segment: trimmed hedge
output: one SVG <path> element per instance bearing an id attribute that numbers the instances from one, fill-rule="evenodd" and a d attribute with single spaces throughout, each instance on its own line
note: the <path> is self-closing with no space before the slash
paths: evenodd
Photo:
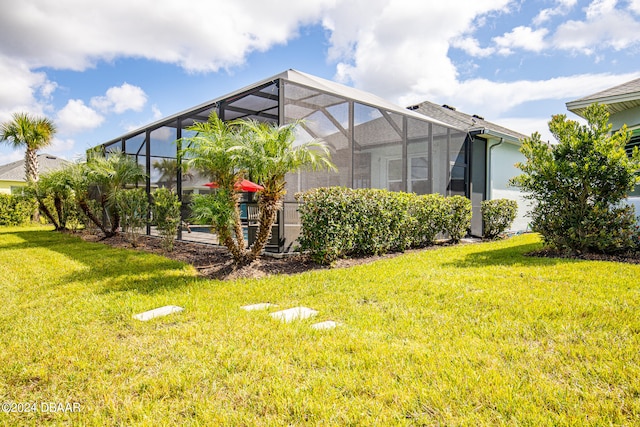
<path id="1" fill-rule="evenodd" d="M 0 226 L 13 226 L 25 224 L 30 222 L 33 214 L 37 207 L 37 203 L 34 199 L 19 195 L 0 194 Z"/>
<path id="2" fill-rule="evenodd" d="M 483 233 L 485 238 L 492 239 L 497 237 L 511 226 L 516 216 L 518 207 L 516 201 L 507 199 L 497 199 L 493 200 L 487 200 L 482 202 L 481 209 L 483 224 Z"/>
<path id="3" fill-rule="evenodd" d="M 314 261 L 325 264 L 331 263 L 339 258 L 355 255 L 377 255 L 392 251 L 403 251 L 408 248 L 433 244 L 438 234 L 448 233 L 455 242 L 465 235 L 470 226 L 471 202 L 463 197 L 446 198 L 438 194 L 421 195 L 377 189 L 352 189 L 340 187 L 330 187 L 313 189 L 296 195 L 296 199 L 302 203 L 299 207 L 302 229 L 299 239 L 301 250 L 309 252 Z"/>

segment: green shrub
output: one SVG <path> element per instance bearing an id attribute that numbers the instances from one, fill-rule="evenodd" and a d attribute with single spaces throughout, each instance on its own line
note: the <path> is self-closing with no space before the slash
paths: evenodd
<path id="1" fill-rule="evenodd" d="M 9 226 L 22 225 L 30 222 L 33 213 L 38 205 L 35 199 L 19 195 L 0 194 L 0 225 Z"/>
<path id="2" fill-rule="evenodd" d="M 441 194 L 430 194 L 426 195 L 417 196 L 415 201 L 410 208 L 410 215 L 411 247 L 419 247 L 433 244 L 438 233 L 442 232 L 447 217 L 446 204 L 446 200 Z"/>
<path id="3" fill-rule="evenodd" d="M 462 196 L 453 196 L 445 198 L 445 208 L 447 212 L 444 219 L 443 230 L 450 238 L 453 243 L 459 242 L 467 233 L 471 225 L 472 205 L 470 200 Z"/>
<path id="4" fill-rule="evenodd" d="M 408 208 L 410 201 L 415 195 L 405 193 L 391 192 L 379 189 L 354 189 L 351 205 L 355 212 L 349 217 L 354 220 L 352 228 L 355 229 L 354 253 L 365 255 L 378 255 L 394 250 L 402 251 L 410 246 L 410 239 L 407 232 Z"/>
<path id="5" fill-rule="evenodd" d="M 378 189 L 353 189 L 332 187 L 314 189 L 296 195 L 296 199 L 301 203 L 299 209 L 302 227 L 299 243 L 302 250 L 307 251 L 316 262 L 327 264 L 339 258 L 354 255 L 370 255 L 383 254 L 390 251 L 403 251 L 408 248 L 433 244 L 436 236 L 444 231 L 444 225 L 458 223 L 452 218 L 465 218 L 467 204 L 461 201 L 450 204 L 443 196 L 436 194 L 418 196 L 412 193 L 394 192 Z M 470 202 L 466 199 L 460 198 L 468 202 L 468 214 L 470 217 Z M 468 229 L 469 225 L 465 225 L 464 232 Z"/>
<path id="6" fill-rule="evenodd" d="M 633 244 L 632 236 L 635 223 L 634 208 L 622 203 L 638 181 L 637 171 L 640 167 L 640 152 L 636 147 L 630 156 L 624 151 L 631 134 L 625 126 L 615 133 L 611 133 L 612 126 L 608 123 L 609 115 L 604 105 L 593 104 L 585 110 L 586 125 L 567 119 L 565 115 L 554 115 L 549 123 L 550 132 L 558 139 L 558 144 L 549 145 L 536 133 L 524 140 L 521 149 L 526 161 L 517 165 L 524 173 L 511 181 L 520 188 L 534 204 L 531 214 L 533 230 L 541 234 L 546 244 L 555 249 L 572 253 L 595 252 L 613 253 L 630 249 Z"/>
<path id="7" fill-rule="evenodd" d="M 136 188 L 121 191 L 116 194 L 116 203 L 123 227 L 124 231 L 128 234 L 129 239 L 133 246 L 137 245 L 138 236 L 143 231 L 141 230 L 147 223 L 147 218 L 149 206 L 147 194 L 145 188 Z"/>
<path id="8" fill-rule="evenodd" d="M 518 207 L 516 201 L 507 199 L 497 199 L 493 200 L 487 200 L 482 202 L 481 209 L 483 224 L 483 234 L 485 238 L 493 239 L 497 237 L 511 226 L 516 216 Z"/>
<path id="9" fill-rule="evenodd" d="M 341 187 L 329 187 L 312 189 L 306 192 L 296 194 L 296 199 L 301 203 L 299 210 L 302 228 L 299 240 L 301 249 L 309 252 L 313 260 L 322 264 L 328 264 L 352 252 L 355 245 L 356 229 L 358 210 L 353 205 L 355 190 Z"/>
<path id="10" fill-rule="evenodd" d="M 181 204 L 176 193 L 167 188 L 159 188 L 153 194 L 153 199 L 152 210 L 154 221 L 163 240 L 163 246 L 167 251 L 172 251 L 174 247 L 174 243 L 177 236 L 177 232 L 181 222 L 180 209 L 181 211 Z"/>

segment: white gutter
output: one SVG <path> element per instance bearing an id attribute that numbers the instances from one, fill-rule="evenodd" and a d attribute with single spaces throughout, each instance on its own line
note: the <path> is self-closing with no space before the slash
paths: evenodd
<path id="1" fill-rule="evenodd" d="M 487 159 L 486 188 L 487 200 L 491 200 L 492 187 L 491 185 L 492 163 L 492 150 L 496 147 L 504 143 L 504 138 L 500 138 L 500 141 L 489 146 L 487 152 L 488 152 Z"/>

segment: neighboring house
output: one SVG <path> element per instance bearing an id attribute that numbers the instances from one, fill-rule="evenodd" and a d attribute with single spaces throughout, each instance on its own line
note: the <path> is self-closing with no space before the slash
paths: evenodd
<path id="1" fill-rule="evenodd" d="M 25 174 L 25 162 L 24 159 L 0 166 L 0 193 L 9 194 L 22 194 L 23 189 L 27 184 Z M 38 154 L 39 173 L 41 174 L 51 170 L 57 169 L 62 167 L 69 163 L 69 162 L 61 158 L 48 154 Z"/>
<path id="2" fill-rule="evenodd" d="M 186 181 L 177 176 L 172 179 L 157 167 L 176 159 L 178 139 L 191 135 L 186 129 L 196 121 L 205 121 L 213 111 L 223 120 L 243 118 L 281 124 L 302 120 L 298 133 L 298 141 L 321 140 L 327 144 L 338 172 L 301 172 L 287 176 L 287 196 L 268 250 L 282 252 L 290 249 L 299 235 L 300 225 L 294 193 L 328 185 L 356 188 L 379 188 L 423 194 L 463 195 L 473 199 L 473 219 L 472 234 L 481 235 L 480 204 L 482 200 L 506 197 L 521 200 L 519 193 L 506 185 L 508 179 L 520 173 L 512 165 L 525 158 L 518 152 L 519 139 L 525 136 L 484 120 L 429 103 L 403 108 L 372 94 L 294 70 L 289 70 L 229 94 L 160 120 L 100 145 L 105 153 L 122 151 L 134 157 L 145 168 L 149 178 L 146 184 L 147 192 L 159 186 L 172 186 L 186 202 L 192 192 L 210 192 L 202 176 Z M 196 233 L 183 233 L 178 238 L 196 239 Z M 521 216 L 516 229 L 526 229 L 526 223 Z"/>
<path id="3" fill-rule="evenodd" d="M 568 110 L 584 118 L 584 113 L 586 108 L 593 103 L 606 104 L 612 126 L 612 131 L 616 131 L 626 124 L 627 128 L 632 131 L 632 136 L 626 148 L 629 153 L 635 147 L 640 147 L 640 78 L 619 85 L 573 101 L 567 102 L 566 106 Z M 629 202 L 635 206 L 636 214 L 640 214 L 640 186 L 636 186 L 635 191 L 629 195 Z"/>

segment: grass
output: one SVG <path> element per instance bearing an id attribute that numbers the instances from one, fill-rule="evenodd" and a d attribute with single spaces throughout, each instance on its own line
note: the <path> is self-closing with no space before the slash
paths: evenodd
<path id="1" fill-rule="evenodd" d="M 497 242 L 458 246 L 413 253 L 352 268 L 229 282 L 198 279 L 192 267 L 157 256 L 88 243 L 40 228 L 2 228 L 0 238 L 0 402 L 79 403 L 81 412 L 38 412 L 0 414 L 1 425 L 377 425 L 562 426 L 639 425 L 640 416 L 640 266 L 603 262 L 547 259 L 522 256 L 541 245 L 534 234 Z M 244 312 L 240 305 L 270 301 L 282 309 L 302 305 L 319 310 L 318 318 L 281 324 L 264 312 Z M 184 312 L 146 322 L 131 319 L 133 314 L 164 305 L 184 306 Z M 343 325 L 335 330 L 315 331 L 309 325 L 324 320 L 336 320 Z"/>

